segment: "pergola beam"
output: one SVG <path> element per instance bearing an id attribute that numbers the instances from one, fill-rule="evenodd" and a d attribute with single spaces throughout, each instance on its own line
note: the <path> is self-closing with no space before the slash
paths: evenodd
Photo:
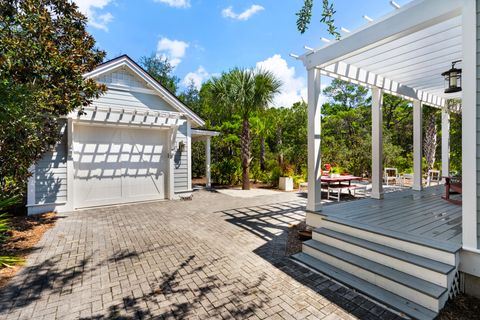
<path id="1" fill-rule="evenodd" d="M 424 29 L 452 18 L 461 14 L 464 1 L 460 0 L 419 0 L 412 2 L 375 23 L 370 24 L 363 29 L 346 37 L 340 41 L 331 44 L 313 53 L 306 53 L 300 57 L 304 63 L 306 68 L 309 69 L 320 67 L 343 60 L 349 57 L 373 48 L 415 32 Z"/>
<path id="2" fill-rule="evenodd" d="M 442 98 L 423 91 L 417 90 L 376 74 L 346 63 L 338 62 L 321 69 L 321 73 L 330 77 L 347 81 L 369 87 L 377 87 L 390 94 L 401 96 L 410 100 L 420 100 L 432 106 L 442 109 L 446 101 Z"/>

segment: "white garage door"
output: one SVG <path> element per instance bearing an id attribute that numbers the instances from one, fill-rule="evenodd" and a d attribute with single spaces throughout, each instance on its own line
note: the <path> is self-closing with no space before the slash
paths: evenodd
<path id="1" fill-rule="evenodd" d="M 165 199 L 165 192 L 168 173 L 167 135 L 165 131 L 146 129 L 114 128 L 90 126 L 74 126 L 73 155 L 75 179 L 74 189 L 75 199 L 75 208 L 150 200 Z"/>

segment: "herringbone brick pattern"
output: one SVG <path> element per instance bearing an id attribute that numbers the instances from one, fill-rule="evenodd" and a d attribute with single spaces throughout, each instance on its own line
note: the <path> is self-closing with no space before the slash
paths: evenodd
<path id="1" fill-rule="evenodd" d="M 54 228 L 46 234 L 24 268 L 0 293 L 0 317 L 7 319 L 277 319 L 392 319 L 396 316 L 359 295 L 292 262 L 285 254 L 286 228 L 289 223 L 304 219 L 304 200 L 293 194 L 288 194 L 244 199 L 203 191 L 195 193 L 193 201 L 157 202 L 79 211 L 61 217 Z"/>

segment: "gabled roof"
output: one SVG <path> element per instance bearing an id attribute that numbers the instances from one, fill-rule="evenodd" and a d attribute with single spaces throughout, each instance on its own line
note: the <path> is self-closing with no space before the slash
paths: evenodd
<path id="1" fill-rule="evenodd" d="M 177 97 L 164 87 L 145 70 L 127 55 L 123 55 L 98 65 L 96 69 L 88 73 L 84 74 L 84 78 L 95 78 L 101 75 L 123 66 L 127 67 L 131 71 L 142 79 L 163 99 L 176 110 L 184 114 L 191 119 L 195 127 L 200 127 L 205 125 L 205 121 L 196 114 Z"/>

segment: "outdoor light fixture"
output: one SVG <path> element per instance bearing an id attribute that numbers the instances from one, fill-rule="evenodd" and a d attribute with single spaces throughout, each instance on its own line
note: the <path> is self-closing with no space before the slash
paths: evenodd
<path id="1" fill-rule="evenodd" d="M 457 61 L 452 62 L 452 66 L 451 69 L 441 74 L 445 79 L 446 85 L 445 93 L 451 93 L 458 92 L 462 91 L 461 83 L 461 79 L 462 69 L 456 68 L 455 69 L 455 64 L 462 61 L 460 60 L 459 60 Z"/>
<path id="2" fill-rule="evenodd" d="M 178 146 L 178 150 L 181 152 L 183 152 L 185 149 L 185 145 L 184 141 L 180 141 Z"/>

